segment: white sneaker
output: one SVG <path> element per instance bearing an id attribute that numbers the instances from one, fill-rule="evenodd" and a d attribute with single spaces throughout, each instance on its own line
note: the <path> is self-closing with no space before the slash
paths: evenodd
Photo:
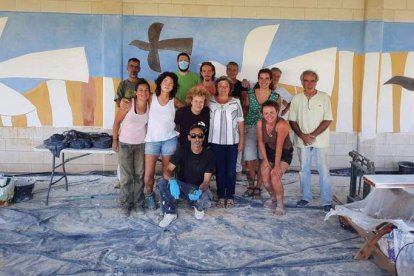
<path id="1" fill-rule="evenodd" d="M 177 214 L 169 214 L 165 213 L 163 218 L 159 223 L 159 227 L 164 228 L 171 224 L 171 222 L 175 220 L 176 218 L 177 220 Z"/>
<path id="2" fill-rule="evenodd" d="M 203 219 L 203 218 L 205 214 L 204 210 L 200 211 L 194 206 L 194 211 L 195 211 L 194 215 L 196 219 L 200 220 Z"/>

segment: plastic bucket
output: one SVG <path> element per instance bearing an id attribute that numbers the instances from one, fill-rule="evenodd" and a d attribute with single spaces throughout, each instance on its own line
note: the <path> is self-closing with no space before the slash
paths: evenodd
<path id="1" fill-rule="evenodd" d="M 402 162 L 398 162 L 399 169 L 399 173 L 402 174 L 414 174 L 414 163 L 412 162 L 404 161 L 400 161 Z"/>
<path id="2" fill-rule="evenodd" d="M 32 192 L 34 187 L 35 181 L 34 179 L 30 178 L 15 178 L 15 190 L 14 201 L 15 203 L 29 200 L 33 198 L 33 196 Z"/>

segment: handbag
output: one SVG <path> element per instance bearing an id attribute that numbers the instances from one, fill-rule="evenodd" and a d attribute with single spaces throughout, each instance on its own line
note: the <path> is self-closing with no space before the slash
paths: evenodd
<path id="1" fill-rule="evenodd" d="M 9 202 L 11 202 L 14 196 L 15 188 L 14 177 L 12 176 L 0 176 L 0 207 L 2 207 L 7 206 Z"/>

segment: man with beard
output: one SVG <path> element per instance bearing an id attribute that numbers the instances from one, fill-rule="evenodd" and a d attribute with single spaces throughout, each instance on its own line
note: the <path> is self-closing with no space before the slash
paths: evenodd
<path id="1" fill-rule="evenodd" d="M 214 153 L 208 148 L 203 148 L 203 143 L 206 131 L 205 127 L 201 124 L 196 124 L 190 127 L 187 138 L 190 142 L 190 147 L 181 147 L 176 151 L 167 167 L 167 169 L 158 183 L 160 194 L 161 208 L 164 215 L 163 219 L 159 222 L 159 226 L 163 228 L 166 227 L 177 218 L 177 212 L 175 204 L 176 199 L 181 198 L 189 200 L 195 211 L 194 215 L 196 219 L 200 220 L 204 217 L 204 213 L 211 205 L 211 201 L 212 195 L 209 188 L 211 177 L 214 172 L 216 163 Z M 173 172 L 177 168 L 177 179 L 175 179 Z"/>
<path id="2" fill-rule="evenodd" d="M 122 98 L 126 98 L 130 99 L 136 97 L 136 85 L 139 79 L 138 74 L 140 71 L 140 60 L 134 57 L 129 59 L 126 68 L 128 72 L 128 78 L 120 82 L 114 100 L 116 103 L 119 109 Z M 114 188 L 120 188 L 120 177 L 121 179 L 120 167 L 118 166 L 117 172 L 118 180 L 114 184 Z"/>
<path id="3" fill-rule="evenodd" d="M 116 102 L 118 107 L 120 106 L 120 102 L 122 98 L 134 98 L 135 96 L 136 90 L 135 92 L 136 84 L 139 81 L 138 74 L 140 71 L 140 60 L 136 58 L 130 58 L 127 64 L 128 78 L 120 82 L 117 91 L 114 101 Z"/>
<path id="4" fill-rule="evenodd" d="M 200 76 L 201 82 L 199 85 L 203 86 L 210 94 L 212 96 L 214 96 L 216 92 L 214 81 L 215 79 L 215 66 L 210 62 L 203 62 L 200 67 Z"/>
<path id="5" fill-rule="evenodd" d="M 186 53 L 183 52 L 178 54 L 177 59 L 178 70 L 176 74 L 178 78 L 178 89 L 175 98 L 175 106 L 178 108 L 186 106 L 186 96 L 188 92 L 192 87 L 200 82 L 200 79 L 198 75 L 194 73 L 189 70 L 190 66 L 190 56 Z"/>

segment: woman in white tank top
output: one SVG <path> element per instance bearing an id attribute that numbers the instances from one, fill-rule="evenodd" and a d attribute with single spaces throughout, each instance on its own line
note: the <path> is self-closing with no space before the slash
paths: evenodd
<path id="1" fill-rule="evenodd" d="M 150 100 L 150 108 L 147 134 L 145 140 L 145 176 L 144 178 L 146 190 L 146 203 L 148 208 L 152 209 L 156 208 L 153 193 L 155 166 L 158 158 L 160 155 L 162 159 L 162 170 L 165 171 L 176 148 L 178 132 L 175 131 L 175 125 L 174 120 L 175 116 L 174 99 L 178 86 L 178 79 L 174 72 L 163 72 L 156 80 L 156 88 L 155 95 L 151 95 Z"/>

